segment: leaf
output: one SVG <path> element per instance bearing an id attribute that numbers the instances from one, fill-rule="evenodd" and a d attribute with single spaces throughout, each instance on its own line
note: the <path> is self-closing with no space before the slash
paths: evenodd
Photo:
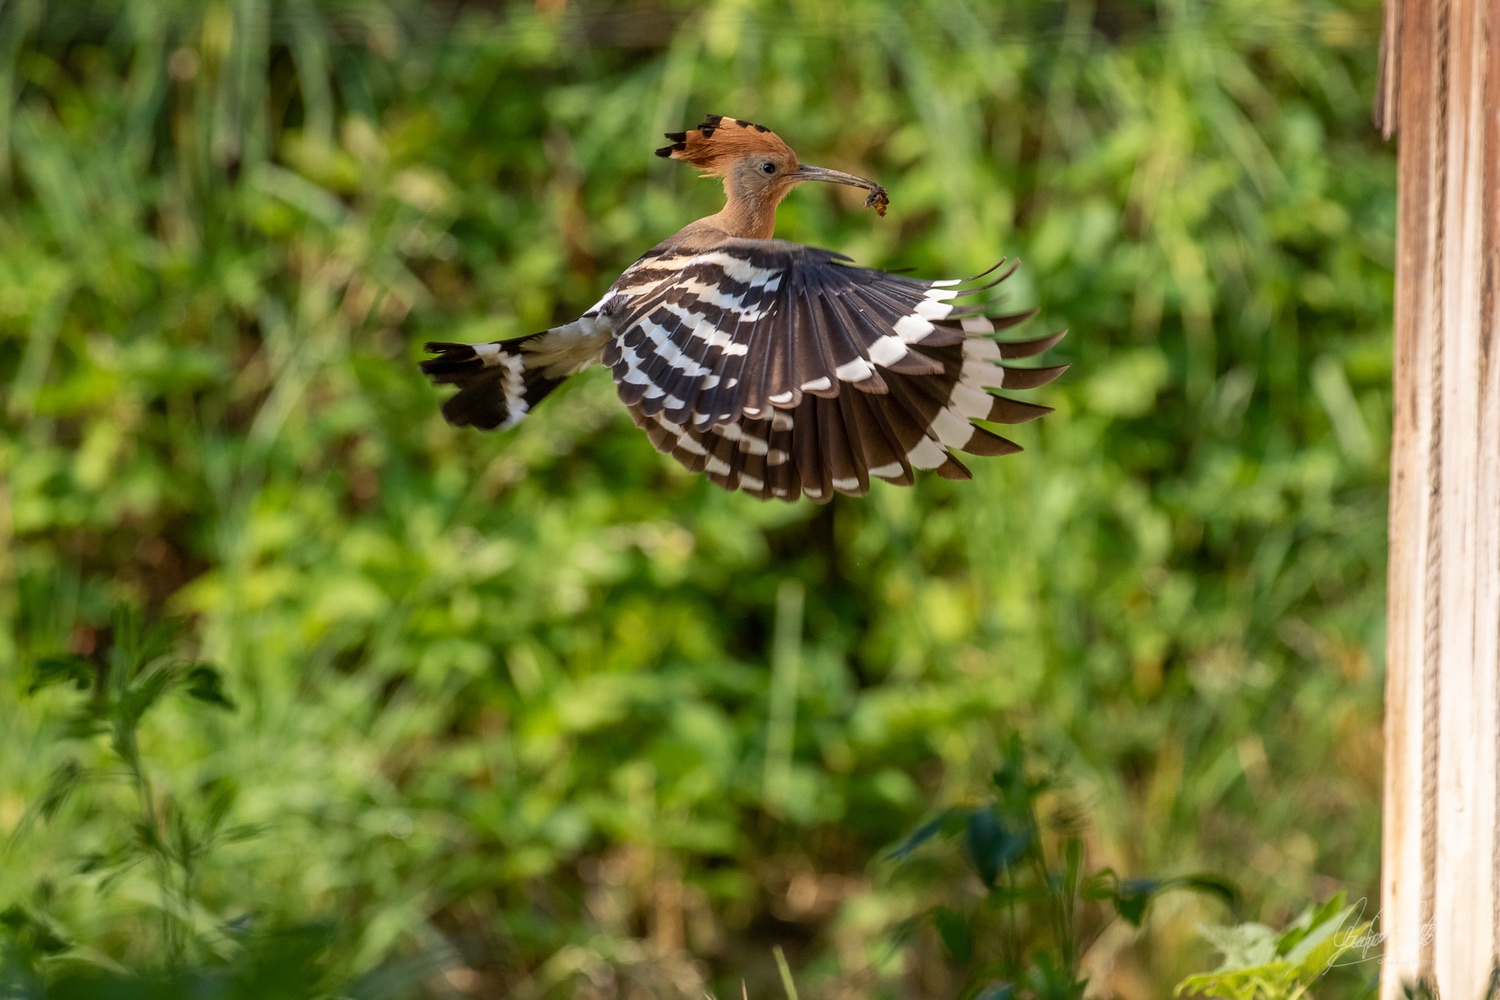
<path id="1" fill-rule="evenodd" d="M 223 690 L 223 677 L 215 667 L 207 664 L 199 664 L 191 669 L 187 678 L 187 693 L 191 698 L 231 711 L 236 710 L 236 705 Z"/>
<path id="2" fill-rule="evenodd" d="M 238 798 L 239 786 L 232 778 L 222 777 L 210 782 L 201 790 L 208 800 L 204 826 L 205 834 L 211 836 L 217 832 Z"/>
<path id="3" fill-rule="evenodd" d="M 57 765 L 49 777 L 47 784 L 37 804 L 37 811 L 45 820 L 51 820 L 74 791 L 88 780 L 88 775 L 80 762 L 70 758 Z"/>
<path id="4" fill-rule="evenodd" d="M 1085 878 L 1083 870 L 1083 845 L 1081 840 L 1075 837 L 1069 837 L 1064 847 L 1064 868 L 1062 890 L 1066 897 L 1070 899 L 1077 898 Z"/>
<path id="5" fill-rule="evenodd" d="M 114 619 L 115 644 L 112 653 L 119 657 L 118 665 L 128 674 L 138 672 L 171 651 L 172 647 L 187 631 L 188 623 L 185 619 L 175 617 L 163 619 L 148 625 L 139 610 L 122 603 L 115 608 Z"/>
<path id="6" fill-rule="evenodd" d="M 891 860 L 901 860 L 909 856 L 924 843 L 941 833 L 947 835 L 955 825 L 955 821 L 965 813 L 960 808 L 950 808 L 942 811 L 936 817 L 924 824 L 888 852 L 887 857 Z"/>
<path id="7" fill-rule="evenodd" d="M 64 720 L 60 728 L 62 738 L 74 740 L 86 740 L 105 731 L 109 728 L 101 715 L 108 707 L 97 702 L 91 701 L 82 705 L 79 709 Z"/>
<path id="8" fill-rule="evenodd" d="M 121 879 L 145 860 L 144 856 L 138 853 L 127 854 L 121 851 L 121 858 L 99 883 L 100 892 L 108 891 Z"/>
<path id="9" fill-rule="evenodd" d="M 1286 961 L 1297 969 L 1305 981 L 1310 981 L 1322 975 L 1341 955 L 1352 947 L 1352 942 L 1360 937 L 1368 927 L 1368 922 L 1352 928 L 1344 934 L 1345 925 L 1355 912 L 1355 906 L 1347 906 L 1332 914 L 1321 915 L 1318 921 L 1286 956 Z"/>
<path id="10" fill-rule="evenodd" d="M 1136 927 L 1140 926 L 1149 903 L 1155 896 L 1167 891 L 1182 890 L 1200 892 L 1215 896 L 1232 907 L 1238 898 L 1237 889 L 1226 880 L 1205 874 L 1194 874 L 1163 879 L 1147 877 L 1123 880 L 1112 890 L 1100 897 L 1086 894 L 1087 898 L 1108 898 L 1120 917 Z"/>
<path id="11" fill-rule="evenodd" d="M 773 947 L 773 952 L 787 1000 L 799 1000 L 797 987 L 783 950 L 779 944 Z"/>
<path id="12" fill-rule="evenodd" d="M 1343 906 L 1344 898 L 1343 893 L 1339 893 L 1323 904 L 1306 907 L 1283 931 L 1277 944 L 1277 953 L 1284 956 L 1289 954 L 1311 933 L 1324 924 Z"/>
<path id="13" fill-rule="evenodd" d="M 1034 803 L 1037 797 L 1051 786 L 1051 782 L 1045 779 L 1029 780 L 1026 773 L 1026 752 L 1019 733 L 1012 732 L 1002 747 L 1002 761 L 1000 766 L 992 775 L 992 782 L 999 793 L 1001 811 L 1011 818 L 1018 819 L 1031 816 Z"/>
<path id="14" fill-rule="evenodd" d="M 162 840 L 155 826 L 143 820 L 137 820 L 132 826 L 135 841 L 142 851 L 149 854 L 167 855 L 166 845 Z"/>
<path id="15" fill-rule="evenodd" d="M 1088 979 L 1077 977 L 1067 963 L 1050 950 L 1040 949 L 1032 953 L 1033 966 L 1028 975 L 1031 986 L 1031 995 L 1038 1000 L 1081 1000 L 1087 988 Z"/>
<path id="16" fill-rule="evenodd" d="M 11 932 L 18 931 L 29 925 L 30 921 L 29 915 L 17 905 L 13 905 L 0 912 L 0 927 Z"/>
<path id="17" fill-rule="evenodd" d="M 246 824 L 239 824 L 224 828 L 219 834 L 217 839 L 221 843 L 236 843 L 252 839 L 265 833 L 271 826 L 267 823 L 248 823 Z"/>
<path id="18" fill-rule="evenodd" d="M 96 675 L 95 667 L 91 661 L 81 655 L 69 654 L 64 656 L 45 657 L 36 661 L 33 678 L 27 689 L 27 694 L 34 694 L 47 687 L 59 684 L 71 683 L 79 691 L 87 690 L 93 683 Z"/>
<path id="19" fill-rule="evenodd" d="M 970 860 L 978 872 L 983 883 L 987 888 L 994 885 L 999 871 L 998 848 L 1004 836 L 997 817 L 992 810 L 982 809 L 971 813 L 966 823 L 965 843 Z"/>
<path id="20" fill-rule="evenodd" d="M 37 917 L 19 905 L 12 905 L 0 913 L 0 933 L 15 939 L 24 949 L 36 954 L 53 955 L 72 949 L 72 944 L 58 932 L 43 918 Z"/>
<path id="21" fill-rule="evenodd" d="M 62 953 L 72 948 L 72 944 L 65 938 L 48 927 L 38 924 L 34 932 L 33 947 L 44 954 L 51 955 Z"/>
<path id="22" fill-rule="evenodd" d="M 1133 927 L 1141 927 L 1147 906 L 1154 894 L 1162 888 L 1161 883 L 1155 879 L 1143 878 L 1124 881 L 1114 895 L 1111 902 L 1117 914 Z"/>
<path id="23" fill-rule="evenodd" d="M 75 871 L 82 875 L 101 875 L 99 889 L 105 890 L 134 868 L 143 860 L 143 856 L 136 850 L 131 847 L 120 847 L 108 853 L 92 852 L 82 858 Z"/>
<path id="24" fill-rule="evenodd" d="M 149 711 L 180 676 L 177 671 L 167 667 L 159 666 L 147 670 L 128 684 L 119 700 L 112 707 L 112 715 L 117 721 L 133 727 Z"/>
<path id="25" fill-rule="evenodd" d="M 1239 904 L 1240 894 L 1238 887 L 1227 878 L 1207 873 L 1195 873 L 1189 875 L 1170 878 L 1162 885 L 1162 891 L 1170 889 L 1183 889 L 1214 896 L 1231 909 Z"/>
<path id="26" fill-rule="evenodd" d="M 1269 927 L 1256 923 L 1247 923 L 1232 927 L 1199 924 L 1196 929 L 1224 956 L 1220 970 L 1258 967 L 1274 961 L 1277 956 L 1277 933 Z"/>
<path id="27" fill-rule="evenodd" d="M 1199 926 L 1199 931 L 1225 955 L 1221 967 L 1211 972 L 1189 977 L 1179 983 L 1175 993 L 1196 992 L 1210 996 L 1244 1000 L 1264 997 L 1268 1000 L 1291 994 L 1301 994 L 1336 962 L 1339 956 L 1351 949 L 1369 927 L 1366 922 L 1344 934 L 1339 933 L 1357 908 L 1345 905 L 1342 892 L 1321 905 L 1310 906 L 1280 932 L 1260 924 L 1249 923 L 1231 927 Z"/>
<path id="28" fill-rule="evenodd" d="M 966 964 L 971 960 L 973 953 L 973 939 L 968 920 L 963 915 L 948 907 L 938 907 L 932 913 L 933 922 L 948 956 L 954 961 L 960 964 Z"/>
<path id="29" fill-rule="evenodd" d="M 966 824 L 965 841 L 970 859 L 986 887 L 993 887 L 1001 869 L 1007 867 L 1020 857 L 1031 842 L 1032 832 L 1028 829 L 1013 830 L 1006 828 L 993 808 L 984 808 L 971 812 Z"/>

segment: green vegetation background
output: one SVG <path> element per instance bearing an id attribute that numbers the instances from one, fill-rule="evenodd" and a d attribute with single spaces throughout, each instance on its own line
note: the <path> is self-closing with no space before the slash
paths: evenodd
<path id="1" fill-rule="evenodd" d="M 232 954 L 236 928 L 325 922 L 327 962 L 352 977 L 414 955 L 436 963 L 423 988 L 467 995 L 680 995 L 779 990 L 770 945 L 785 946 L 805 993 L 947 995 L 951 984 L 930 931 L 896 942 L 896 925 L 963 883 L 893 878 L 878 855 L 938 808 L 982 797 L 1001 734 L 1015 730 L 1073 781 L 1093 863 L 1129 873 L 1221 872 L 1245 889 L 1245 914 L 1278 925 L 1312 898 L 1376 893 L 1394 161 L 1369 124 L 1379 12 L 1376 0 L 1160 0 L 1155 3 L 761 0 L 615 5 L 222 0 L 211 3 L 0 0 L 0 902 L 73 944 L 61 961 L 148 966 L 161 960 L 167 906 L 196 963 Z M 973 482 L 923 481 L 823 507 L 758 503 L 683 473 L 632 428 L 602 371 L 575 380 L 511 434 L 449 429 L 415 366 L 424 339 L 501 339 L 577 315 L 643 250 L 718 204 L 717 187 L 650 155 L 660 132 L 690 126 L 708 111 L 769 123 L 811 162 L 877 176 L 892 193 L 885 220 L 840 190 L 797 190 L 782 209 L 779 235 L 932 277 L 974 273 L 1004 255 L 1022 258 L 1007 303 L 1042 309 L 1030 332 L 1065 327 L 1070 374 L 1033 396 L 1058 412 L 1016 431 L 1023 455 L 976 462 Z M 185 894 L 164 897 L 151 865 L 130 865 L 140 809 L 102 739 L 70 739 L 62 723 L 85 696 L 62 686 L 27 695 L 41 657 L 105 654 L 118 603 L 190 618 L 187 652 L 220 668 L 235 711 L 207 711 L 173 694 L 144 721 L 139 744 L 163 816 L 239 830 L 202 856 Z M 1210 962 L 1193 922 L 1227 916 L 1218 903 L 1167 897 L 1153 906 L 1143 937 L 1107 932 L 1087 959 L 1099 987 L 1154 998 Z M 768 742 L 774 676 L 794 697 Z M 786 656 L 772 669 L 779 593 Z"/>

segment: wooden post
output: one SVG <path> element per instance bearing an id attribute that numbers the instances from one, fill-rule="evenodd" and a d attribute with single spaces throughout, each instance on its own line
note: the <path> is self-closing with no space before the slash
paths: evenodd
<path id="1" fill-rule="evenodd" d="M 1387 0 L 1377 121 L 1387 137 L 1400 130 L 1394 373 L 1395 399 L 1391 478 L 1383 866 L 1380 929 L 1385 936 L 1380 998 L 1399 999 L 1404 984 L 1424 979 L 1446 1000 L 1476 1000 L 1487 995 L 1500 952 L 1500 768 L 1500 691 L 1500 314 L 1500 0 Z"/>

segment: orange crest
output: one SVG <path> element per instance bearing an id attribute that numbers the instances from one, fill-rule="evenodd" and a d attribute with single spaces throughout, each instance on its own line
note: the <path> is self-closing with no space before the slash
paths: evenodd
<path id="1" fill-rule="evenodd" d="M 762 125 L 718 115 L 707 115 L 701 126 L 684 132 L 664 133 L 672 144 L 655 150 L 656 155 L 690 163 L 712 174 L 718 173 L 729 163 L 742 157 L 760 154 L 769 154 L 796 162 L 795 154 L 783 140 Z"/>

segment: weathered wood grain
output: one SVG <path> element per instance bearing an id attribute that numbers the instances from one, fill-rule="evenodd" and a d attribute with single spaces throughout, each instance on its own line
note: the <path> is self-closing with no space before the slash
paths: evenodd
<path id="1" fill-rule="evenodd" d="M 1376 121 L 1387 134 L 1400 129 L 1394 417 L 1391 483 L 1383 868 L 1380 930 L 1386 935 L 1381 997 L 1399 998 L 1403 983 L 1427 978 L 1445 998 L 1483 997 L 1500 953 L 1500 533 L 1500 357 L 1496 357 L 1500 271 L 1500 0 L 1388 0 Z"/>

